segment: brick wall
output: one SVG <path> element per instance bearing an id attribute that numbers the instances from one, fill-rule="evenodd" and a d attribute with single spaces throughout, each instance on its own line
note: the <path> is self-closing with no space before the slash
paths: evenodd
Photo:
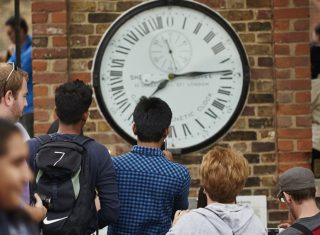
<path id="1" fill-rule="evenodd" d="M 310 94 L 309 63 L 308 53 L 309 31 L 308 0 L 200 0 L 204 3 L 220 12 L 226 19 L 230 21 L 240 36 L 246 48 L 251 66 L 252 80 L 247 104 L 241 116 L 235 125 L 225 137 L 217 144 L 230 146 L 244 153 L 250 164 L 251 173 L 246 186 L 241 194 L 262 194 L 268 196 L 269 224 L 274 226 L 281 220 L 288 218 L 288 212 L 273 198 L 275 190 L 277 173 L 294 165 L 308 165 L 311 147 Z M 90 71 L 95 50 L 102 35 L 111 23 L 115 19 L 124 11 L 137 4 L 139 1 L 125 1 L 71 0 L 47 1 L 33 0 L 32 7 L 33 32 L 34 42 L 33 61 L 35 84 L 35 112 L 36 118 L 35 129 L 38 134 L 45 132 L 49 125 L 54 120 L 53 107 L 53 94 L 55 86 L 67 80 L 78 78 L 90 83 Z M 128 150 L 131 147 L 112 131 L 99 112 L 95 102 L 90 109 L 90 118 L 85 128 L 85 132 L 108 147 L 114 155 Z M 180 156 L 174 156 L 176 161 L 184 164 L 189 168 L 192 178 L 191 196 L 196 196 L 199 185 L 199 165 L 205 149 L 196 153 Z"/>

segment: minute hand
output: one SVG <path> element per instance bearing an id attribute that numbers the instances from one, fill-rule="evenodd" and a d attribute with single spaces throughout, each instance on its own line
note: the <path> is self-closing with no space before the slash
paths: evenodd
<path id="1" fill-rule="evenodd" d="M 219 70 L 217 71 L 211 71 L 199 72 L 197 71 L 184 73 L 182 74 L 176 74 L 170 73 L 168 76 L 170 80 L 175 78 L 182 77 L 194 77 L 203 75 L 207 74 L 211 74 L 224 73 L 232 72 L 232 70 Z"/>

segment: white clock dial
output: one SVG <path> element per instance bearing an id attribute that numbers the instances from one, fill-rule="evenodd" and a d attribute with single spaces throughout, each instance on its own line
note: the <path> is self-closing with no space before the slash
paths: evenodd
<path id="1" fill-rule="evenodd" d="M 131 129 L 133 120 L 132 115 L 135 106 L 141 96 L 153 96 L 158 97 L 166 101 L 173 111 L 173 116 L 170 136 L 167 142 L 170 149 L 194 150 L 219 138 L 235 121 L 240 114 L 246 98 L 249 82 L 248 66 L 246 56 L 242 46 L 237 36 L 227 23 L 219 16 L 195 2 L 181 1 L 179 5 L 162 6 L 161 0 L 143 4 L 129 12 L 112 25 L 110 29 L 103 38 L 96 56 L 93 72 L 95 88 L 100 108 L 113 127 L 125 138 L 131 140 L 135 138 Z"/>

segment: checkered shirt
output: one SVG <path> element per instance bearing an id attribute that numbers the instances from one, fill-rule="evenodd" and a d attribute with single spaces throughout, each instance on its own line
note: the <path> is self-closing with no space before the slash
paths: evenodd
<path id="1" fill-rule="evenodd" d="M 166 159 L 160 148 L 149 148 L 138 146 L 134 146 L 130 152 L 112 159 L 117 173 L 117 180 L 119 189 L 120 209 L 120 215 L 117 223 L 109 226 L 107 235 L 159 235 L 166 234 L 171 226 L 171 219 L 176 210 L 188 209 L 188 197 L 190 181 L 190 176 L 188 171 L 184 166 L 170 161 Z"/>

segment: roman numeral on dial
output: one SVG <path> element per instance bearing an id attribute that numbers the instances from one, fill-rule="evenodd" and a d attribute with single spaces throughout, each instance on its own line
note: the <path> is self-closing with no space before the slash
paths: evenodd
<path id="1" fill-rule="evenodd" d="M 225 48 L 222 42 L 221 42 L 217 44 L 211 48 L 215 55 L 216 54 L 217 54 L 224 50 L 225 50 Z"/>
<path id="2" fill-rule="evenodd" d="M 209 43 L 215 36 L 214 32 L 210 31 L 203 39 L 206 43 Z"/>
<path id="3" fill-rule="evenodd" d="M 183 123 L 182 126 L 183 131 L 185 136 L 191 135 L 191 132 L 187 124 Z"/>
<path id="4" fill-rule="evenodd" d="M 198 34 L 202 26 L 202 23 L 198 23 L 196 27 L 193 32 L 194 34 Z"/>

